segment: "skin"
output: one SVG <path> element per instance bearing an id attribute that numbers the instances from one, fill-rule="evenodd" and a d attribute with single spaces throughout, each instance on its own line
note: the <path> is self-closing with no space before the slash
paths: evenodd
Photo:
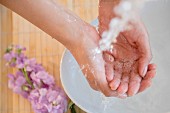
<path id="1" fill-rule="evenodd" d="M 111 61 L 109 66 L 108 64 L 109 60 L 104 60 L 107 62 L 105 66 L 106 68 L 106 73 L 107 79 L 112 90 L 117 92 L 119 96 L 120 95 L 125 94 L 128 96 L 132 96 L 148 88 L 151 84 L 151 78 L 155 77 L 156 71 L 156 65 L 154 64 L 149 64 L 152 58 L 151 51 L 149 43 L 148 34 L 143 24 L 139 18 L 136 18 L 136 20 L 132 22 L 128 23 L 132 26 L 132 29 L 123 32 L 117 37 L 117 41 L 113 45 L 114 49 L 110 51 L 104 52 L 104 56 L 110 57 L 110 59 L 114 59 L 112 63 Z M 99 14 L 99 32 L 101 36 L 104 31 L 109 29 L 108 25 L 109 25 L 111 19 L 115 17 L 120 16 L 109 12 L 113 12 L 113 8 L 117 6 L 118 5 L 120 1 L 118 0 L 113 1 L 109 0 L 102 0 L 100 1 Z"/>
<path id="2" fill-rule="evenodd" d="M 110 65 L 111 64 L 104 61 L 102 52 L 101 54 L 96 54 L 93 52 L 98 46 L 98 42 L 99 44 L 100 37 L 98 33 L 95 28 L 90 25 L 82 20 L 76 15 L 72 12 L 64 7 L 50 0 L 1 0 L 0 3 L 5 6 L 17 13 L 29 21 L 54 38 L 60 42 L 68 49 L 69 49 L 77 61 L 80 66 L 80 67 L 84 65 L 86 66 L 82 70 L 88 81 L 90 86 L 94 89 L 100 91 L 106 96 L 125 97 L 124 95 L 118 95 L 118 92 L 116 91 L 111 90 L 109 83 L 107 79 L 106 74 L 111 69 L 106 69 L 105 67 L 106 65 Z M 144 87 L 141 91 L 146 89 Z M 148 78 L 150 78 L 149 74 L 148 73 Z M 148 82 L 146 78 L 145 82 Z M 112 56 L 111 52 L 110 55 Z"/>
<path id="3" fill-rule="evenodd" d="M 112 69 L 114 73 L 114 77 L 111 73 L 106 74 L 107 76 L 107 80 L 111 83 L 109 84 L 112 90 L 117 91 L 119 95 L 126 94 L 128 95 L 126 96 L 132 96 L 140 92 L 145 90 L 142 90 L 148 88 L 151 84 L 151 78 L 153 78 L 155 76 L 156 72 L 156 68 L 155 64 L 151 64 L 147 66 L 149 67 L 145 76 L 145 77 L 140 76 L 138 71 L 140 56 L 139 50 L 131 46 L 123 35 L 121 35 L 117 38 L 117 42 L 115 43 L 114 44 L 114 49 L 112 53 L 108 52 L 105 52 L 104 55 L 112 55 L 109 57 L 114 57 L 114 61 L 110 64 L 112 64 L 110 71 Z M 108 62 L 107 60 L 106 62 Z M 108 68 L 107 70 L 109 70 Z"/>
<path id="4" fill-rule="evenodd" d="M 106 96 L 117 96 L 116 92 L 111 90 L 106 79 L 105 70 L 105 66 L 104 68 L 105 63 L 103 57 L 102 58 L 102 53 L 95 55 L 95 59 L 93 59 L 94 55 L 92 51 L 98 47 L 98 43 L 100 39 L 100 37 L 97 32 L 96 29 L 89 24 L 80 19 L 79 17 L 69 10 L 55 2 L 51 0 L 1 0 L 0 3 L 5 6 L 17 13 L 21 16 L 29 21 L 54 38 L 60 42 L 68 49 L 69 49 L 77 61 L 80 66 L 85 65 L 85 68 L 83 69 L 82 70 L 88 81 L 90 86 L 94 89 L 100 91 Z"/>

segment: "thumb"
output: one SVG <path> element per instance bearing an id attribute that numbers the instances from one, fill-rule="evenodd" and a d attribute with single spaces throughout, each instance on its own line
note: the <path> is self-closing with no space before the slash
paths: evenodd
<path id="1" fill-rule="evenodd" d="M 139 45 L 137 45 L 140 52 L 139 67 L 139 73 L 143 78 L 146 74 L 148 69 L 148 66 L 152 58 L 151 48 L 150 47 L 149 40 L 145 38 L 140 37 L 142 38 L 140 40 L 137 44 Z"/>
<path id="2" fill-rule="evenodd" d="M 146 74 L 148 69 L 148 64 L 149 64 L 151 59 L 146 57 L 141 57 L 139 60 L 139 73 L 143 78 Z"/>
<path id="3" fill-rule="evenodd" d="M 141 28 L 139 27 L 139 29 L 137 26 L 136 31 L 135 29 L 132 33 L 132 31 L 128 31 L 124 32 L 124 34 L 129 43 L 133 46 L 137 48 L 140 53 L 139 64 L 138 70 L 140 75 L 143 77 L 145 76 L 147 72 L 148 66 L 152 58 L 151 50 L 149 40 L 148 34 L 144 26 L 144 25 L 139 24 L 140 27 L 141 26 Z"/>
<path id="4" fill-rule="evenodd" d="M 127 39 L 129 43 L 133 46 L 137 48 L 140 53 L 139 55 L 140 55 L 139 61 L 139 65 L 138 69 L 140 70 L 138 70 L 140 75 L 143 77 L 146 75 L 148 68 L 148 66 L 152 58 L 152 55 L 150 46 L 149 39 L 147 35 L 146 36 L 144 35 L 140 35 L 139 38 L 136 39 L 132 37 L 132 35 L 128 36 L 127 36 L 128 38 Z"/>

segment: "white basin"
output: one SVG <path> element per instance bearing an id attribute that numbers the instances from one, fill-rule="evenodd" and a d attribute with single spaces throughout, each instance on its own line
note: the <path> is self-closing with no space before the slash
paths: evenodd
<path id="1" fill-rule="evenodd" d="M 150 35 L 150 39 L 154 58 L 152 62 L 154 62 L 158 65 L 157 74 L 153 81 L 153 85 L 146 91 L 133 97 L 125 99 L 124 100 L 112 97 L 110 98 L 103 98 L 107 100 L 103 101 L 102 97 L 100 93 L 92 90 L 89 86 L 79 67 L 77 63 L 73 57 L 67 49 L 63 55 L 63 58 L 61 62 L 61 80 L 64 88 L 69 97 L 81 108 L 85 111 L 89 113 L 170 113 L 170 0 L 160 0 L 156 1 L 148 2 L 143 9 L 141 13 L 144 22 L 147 28 Z M 97 20 L 91 23 L 97 26 Z M 104 103 L 110 103 L 106 107 Z"/>

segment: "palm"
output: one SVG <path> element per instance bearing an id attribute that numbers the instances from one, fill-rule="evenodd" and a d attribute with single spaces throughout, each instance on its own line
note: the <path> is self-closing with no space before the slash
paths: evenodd
<path id="1" fill-rule="evenodd" d="M 154 64 L 149 64 L 150 61 L 152 57 L 149 44 L 148 35 L 146 29 L 140 19 L 141 18 L 136 18 L 136 20 L 129 24 L 132 26 L 132 29 L 124 32 L 117 38 L 117 41 L 118 42 L 114 43 L 114 51 L 107 51 L 103 54 L 105 62 L 106 62 L 105 67 L 106 72 L 105 72 L 107 80 L 112 90 L 116 91 L 120 95 L 124 94 L 130 96 L 131 96 L 139 92 L 143 91 L 150 86 L 151 82 L 151 77 L 152 79 L 155 75 L 156 71 L 156 65 Z M 100 7 L 99 8 L 99 32 L 100 36 L 101 36 L 103 32 L 108 30 L 109 28 L 109 24 L 111 19 L 118 16 L 114 13 L 111 12 L 113 12 L 113 8 L 117 6 L 119 4 L 119 0 L 118 1 L 114 1 L 106 2 L 105 0 L 101 0 L 99 3 Z M 111 61 L 109 59 L 115 59 Z M 139 72 L 140 74 L 142 76 L 139 76 Z M 114 75 L 113 73 L 114 70 Z"/>
<path id="2" fill-rule="evenodd" d="M 126 39 L 121 33 L 117 39 L 116 43 L 114 43 L 113 58 L 114 56 L 115 60 L 113 64 L 114 72 L 114 77 L 110 84 L 111 89 L 114 90 L 118 89 L 117 90 L 119 94 L 123 94 L 127 92 L 129 96 L 130 95 L 133 95 L 138 92 L 138 91 L 140 87 L 140 83 L 142 78 L 141 77 L 138 73 L 138 64 L 140 56 L 139 50 L 135 48 L 130 45 Z"/>
<path id="3" fill-rule="evenodd" d="M 113 65 L 108 65 L 107 66 L 108 62 L 105 57 L 105 59 L 107 68 L 106 67 L 106 71 L 107 79 L 110 83 L 109 84 L 112 90 L 117 91 L 118 94 L 120 95 L 133 96 L 133 95 L 146 89 L 151 83 L 151 78 L 153 78 L 155 71 L 155 66 L 154 64 L 150 64 L 145 77 L 143 78 L 139 75 L 138 68 L 139 62 L 141 55 L 140 51 L 136 48 L 132 46 L 131 45 L 126 39 L 123 34 L 120 34 L 117 38 L 116 43 L 112 44 L 114 45 L 114 50 L 111 51 L 113 52 L 109 52 L 109 53 L 113 58 L 114 56 L 114 61 L 109 63 Z M 110 70 L 112 69 L 114 71 L 114 75 L 113 78 Z M 106 51 L 104 54 L 109 54 Z M 113 66 L 113 68 L 108 68 L 109 67 L 110 67 Z"/>

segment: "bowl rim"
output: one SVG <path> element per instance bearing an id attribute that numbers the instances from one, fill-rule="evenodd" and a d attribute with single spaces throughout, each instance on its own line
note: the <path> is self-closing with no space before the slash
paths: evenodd
<path id="1" fill-rule="evenodd" d="M 61 84 L 64 89 L 64 90 L 67 95 L 73 102 L 74 103 L 80 108 L 84 111 L 88 113 L 93 113 L 91 112 L 82 106 L 83 105 L 78 104 L 78 100 L 77 102 L 72 95 L 68 92 L 66 86 L 64 84 L 62 76 L 63 74 L 62 70 L 63 60 L 65 56 L 66 53 L 69 53 L 69 50 L 67 49 L 65 49 L 62 55 L 60 63 L 60 76 Z M 70 52 L 70 54 L 71 54 L 71 53 Z"/>

